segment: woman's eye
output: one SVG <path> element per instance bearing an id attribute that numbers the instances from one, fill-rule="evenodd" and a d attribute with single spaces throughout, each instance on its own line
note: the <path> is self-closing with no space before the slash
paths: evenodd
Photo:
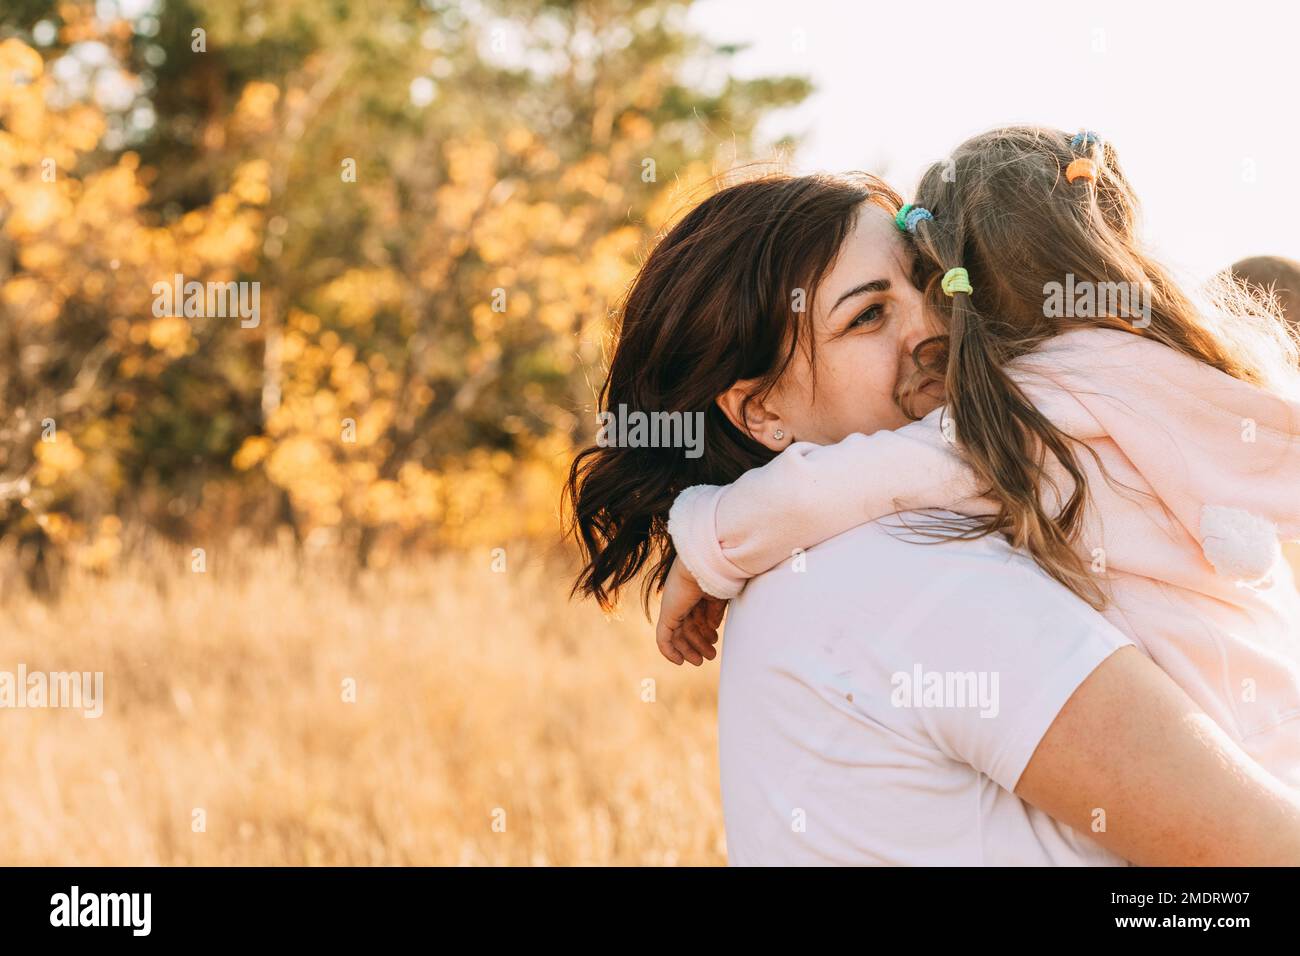
<path id="1" fill-rule="evenodd" d="M 850 322 L 848 328 L 854 328 L 868 325 L 877 321 L 882 317 L 884 309 L 882 305 L 878 304 L 871 306 L 861 313 Z"/>

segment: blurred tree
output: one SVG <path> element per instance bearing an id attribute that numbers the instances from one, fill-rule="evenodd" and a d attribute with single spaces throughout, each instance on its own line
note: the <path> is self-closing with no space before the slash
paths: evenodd
<path id="1" fill-rule="evenodd" d="M 384 560 L 402 543 L 474 543 L 554 530 L 559 475 L 573 443 L 595 433 L 590 379 L 598 376 L 607 317 L 651 235 L 714 173 L 761 150 L 754 127 L 766 111 L 802 100 L 810 88 L 799 78 L 738 80 L 725 71 L 734 48 L 712 46 L 688 31 L 684 2 L 489 0 L 323 4 L 310 0 L 138 3 L 25 4 L 0 12 L 12 57 L 47 61 L 40 89 L 20 94 L 52 130 L 22 142 L 25 166 L 0 184 L 0 196 L 16 209 L 59 122 L 83 132 L 53 224 L 93 218 L 87 185 L 112 173 L 113 233 L 87 222 L 39 268 L 39 240 L 17 215 L 0 213 L 0 299 L 12 337 L 5 383 L 26 346 L 26 375 L 56 399 L 92 367 L 96 394 L 69 417 L 68 439 L 99 428 L 112 481 L 94 478 L 95 496 L 66 478 L 49 499 L 28 498 L 30 516 L 66 511 L 70 527 L 132 505 L 154 524 L 192 535 L 240 521 L 343 541 L 368 560 Z M 159 324 L 149 311 L 150 289 L 176 272 L 200 281 L 259 282 L 262 314 L 255 329 L 221 317 Z M 13 421 L 38 414 L 30 393 L 6 387 L 0 395 L 11 428 L 0 483 L 29 482 L 39 465 L 28 432 L 13 432 Z M 37 359 L 29 327 L 38 304 L 48 329 Z M 75 65 L 101 73 L 76 93 Z M 54 295 L 70 285 L 94 286 L 97 296 Z M 0 136 L 16 137 L 12 112 L 0 114 Z"/>
<path id="2" fill-rule="evenodd" d="M 128 480 L 131 462 L 149 452 L 140 427 L 140 411 L 166 393 L 170 370 L 214 336 L 216 321 L 154 315 L 152 287 L 161 277 L 185 270 L 217 280 L 231 279 L 250 259 L 262 227 L 260 206 L 226 191 L 171 225 L 156 225 L 143 211 L 148 177 L 134 151 L 97 159 L 91 156 L 106 131 L 102 112 L 87 102 L 52 110 L 59 88 L 39 53 L 15 38 L 0 41 L 0 344 L 0 534 L 17 542 L 34 574 L 42 571 L 51 555 L 75 546 L 79 558 L 92 564 L 110 559 L 118 548 L 119 510 L 139 489 Z M 212 408 L 197 377 L 189 382 L 185 414 L 194 429 L 213 435 Z M 246 168 L 240 177 L 257 176 L 256 168 Z"/>

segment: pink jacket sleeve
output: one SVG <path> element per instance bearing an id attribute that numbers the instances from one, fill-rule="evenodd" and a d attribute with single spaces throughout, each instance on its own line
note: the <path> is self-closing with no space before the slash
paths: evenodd
<path id="1" fill-rule="evenodd" d="M 931 508 L 981 512 L 994 506 L 978 496 L 974 476 L 944 435 L 943 407 L 924 418 L 895 431 L 883 430 L 870 435 L 855 434 L 830 447 L 803 442 L 793 444 L 765 466 L 750 470 L 729 486 L 694 486 L 680 493 L 669 515 L 669 530 L 680 559 L 708 594 L 721 598 L 735 597 L 748 579 L 782 563 L 795 549 L 810 547 L 861 524 L 900 511 Z"/>

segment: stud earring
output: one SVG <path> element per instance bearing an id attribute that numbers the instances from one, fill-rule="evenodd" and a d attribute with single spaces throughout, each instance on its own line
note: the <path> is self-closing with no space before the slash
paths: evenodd
<path id="1" fill-rule="evenodd" d="M 773 436 L 774 440 L 782 440 L 784 436 L 784 431 L 779 429 L 774 431 Z"/>

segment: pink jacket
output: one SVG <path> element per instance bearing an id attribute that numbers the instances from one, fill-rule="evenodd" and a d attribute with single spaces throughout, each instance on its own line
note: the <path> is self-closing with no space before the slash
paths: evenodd
<path id="1" fill-rule="evenodd" d="M 1094 449 L 1115 485 L 1108 482 L 1087 449 L 1076 449 L 1076 460 L 1087 477 L 1090 496 L 1078 548 L 1112 598 L 1105 615 L 1150 655 L 1188 694 L 1267 768 L 1300 787 L 1300 602 L 1278 541 L 1300 539 L 1300 403 L 1257 388 L 1136 334 L 1092 328 L 1063 333 L 1007 367 L 1034 405 L 1065 432 Z M 696 486 L 681 493 L 670 512 L 669 529 L 679 556 L 707 593 L 728 599 L 739 593 L 746 580 L 851 527 L 901 511 L 940 508 L 972 515 L 995 510 L 952 445 L 943 408 L 896 431 L 850 436 L 832 447 L 799 442 L 727 487 Z M 1053 461 L 1047 470 L 1047 501 L 1064 501 L 1070 488 L 1068 475 Z M 815 553 L 796 565 L 815 571 Z"/>

